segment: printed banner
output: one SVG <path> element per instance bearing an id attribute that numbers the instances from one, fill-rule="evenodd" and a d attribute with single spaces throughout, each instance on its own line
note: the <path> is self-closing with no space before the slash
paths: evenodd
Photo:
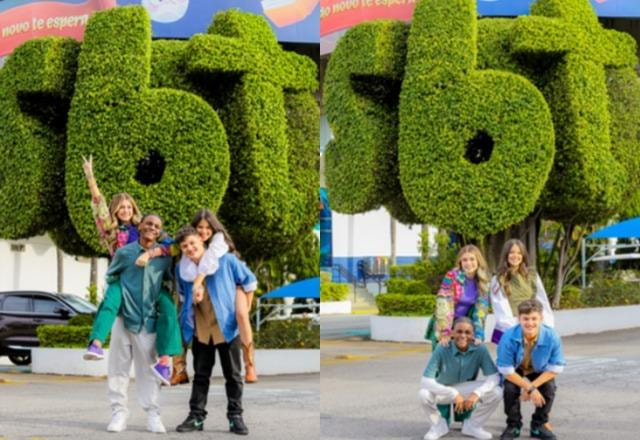
<path id="1" fill-rule="evenodd" d="M 50 35 L 67 36 L 80 40 L 83 36 L 86 24 L 91 14 L 96 11 L 116 6 L 116 0 L 65 0 L 51 1 L 9 0 L 0 2 L 0 56 L 4 56 L 12 52 L 18 46 L 29 39 Z"/>
<path id="2" fill-rule="evenodd" d="M 341 30 L 349 28 L 361 22 L 379 19 L 393 19 L 407 21 L 411 19 L 417 0 L 320 0 L 320 36 L 325 36 Z M 534 0 L 477 0 L 478 14 L 484 16 L 508 16 L 527 15 Z M 640 17 L 640 0 L 590 0 L 599 17 Z"/>
<path id="3" fill-rule="evenodd" d="M 117 4 L 121 6 L 135 4 L 142 4 L 149 12 L 152 20 L 153 36 L 159 38 L 190 38 L 193 34 L 206 32 L 216 12 L 235 8 L 248 12 L 265 16 L 272 27 L 279 41 L 284 42 L 319 43 L 320 17 L 320 9 L 319 0 L 142 0 L 118 0 Z"/>

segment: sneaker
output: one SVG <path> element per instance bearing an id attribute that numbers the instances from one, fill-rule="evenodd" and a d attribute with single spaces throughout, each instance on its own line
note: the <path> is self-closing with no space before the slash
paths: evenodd
<path id="1" fill-rule="evenodd" d="M 536 438 L 547 440 L 556 440 L 555 434 L 546 427 L 544 425 L 540 426 L 536 426 L 532 425 L 531 427 L 530 436 Z"/>
<path id="2" fill-rule="evenodd" d="M 88 346 L 88 347 L 86 352 L 84 353 L 83 358 L 85 360 L 100 360 L 104 359 L 104 352 L 102 348 L 93 342 Z"/>
<path id="3" fill-rule="evenodd" d="M 519 437 L 520 435 L 520 428 L 515 426 L 507 426 L 506 428 L 501 435 L 500 440 L 512 440 Z"/>
<path id="4" fill-rule="evenodd" d="M 182 432 L 203 431 L 203 421 L 191 415 L 189 415 L 181 424 L 177 426 L 176 431 L 178 432 Z"/>
<path id="5" fill-rule="evenodd" d="M 492 434 L 488 432 L 481 427 L 477 427 L 470 423 L 468 419 L 463 422 L 461 433 L 464 435 L 480 439 L 488 440 L 492 438 Z"/>
<path id="6" fill-rule="evenodd" d="M 151 366 L 152 370 L 156 377 L 160 380 L 162 385 L 170 386 L 171 369 L 169 365 L 163 365 L 159 363 L 154 364 L 156 365 Z"/>
<path id="7" fill-rule="evenodd" d="M 147 431 L 154 433 L 166 433 L 166 430 L 162 422 L 159 414 L 149 414 L 147 422 Z"/>
<path id="8" fill-rule="evenodd" d="M 440 417 L 439 421 L 431 427 L 429 431 L 424 435 L 424 440 L 436 440 L 445 435 L 449 432 L 449 428 L 445 419 Z"/>
<path id="9" fill-rule="evenodd" d="M 242 416 L 238 414 L 239 415 L 234 415 L 228 416 L 229 422 L 229 428 L 230 432 L 241 435 L 246 435 L 249 433 L 248 429 L 243 420 Z"/>
<path id="10" fill-rule="evenodd" d="M 123 411 L 119 411 L 112 414 L 111 420 L 107 427 L 107 432 L 120 432 L 125 430 L 126 428 L 127 417 L 128 417 L 127 413 Z"/>

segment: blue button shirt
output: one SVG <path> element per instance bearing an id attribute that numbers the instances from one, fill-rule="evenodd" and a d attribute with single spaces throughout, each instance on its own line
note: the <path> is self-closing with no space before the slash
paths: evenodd
<path id="1" fill-rule="evenodd" d="M 485 376 L 489 376 L 497 373 L 498 371 L 485 345 L 469 345 L 467 352 L 460 351 L 452 339 L 447 346 L 438 345 L 433 353 L 424 371 L 423 376 L 427 378 L 435 378 L 436 382 L 448 386 L 464 382 L 476 380 L 480 368 Z"/>
<path id="2" fill-rule="evenodd" d="M 534 372 L 539 373 L 546 371 L 557 373 L 561 373 L 566 365 L 562 352 L 562 348 L 561 339 L 554 329 L 546 325 L 541 324 L 537 343 L 533 348 L 531 352 L 531 359 Z M 497 365 L 499 370 L 502 375 L 507 376 L 513 374 L 521 364 L 524 357 L 524 349 L 522 328 L 520 324 L 507 329 L 502 337 L 498 346 Z"/>
<path id="3" fill-rule="evenodd" d="M 219 258 L 219 266 L 214 274 L 206 276 L 205 282 L 215 313 L 217 322 L 226 342 L 232 341 L 238 334 L 238 326 L 236 318 L 236 308 L 235 304 L 236 294 L 236 286 L 240 284 L 245 292 L 255 291 L 257 287 L 257 281 L 255 276 L 247 266 L 232 253 L 228 253 Z M 180 312 L 179 320 L 184 339 L 188 344 L 191 340 L 194 332 L 194 317 L 192 291 L 193 283 L 185 280 L 180 276 L 178 264 L 176 270 L 177 287 L 180 295 L 184 298 L 184 303 Z"/>

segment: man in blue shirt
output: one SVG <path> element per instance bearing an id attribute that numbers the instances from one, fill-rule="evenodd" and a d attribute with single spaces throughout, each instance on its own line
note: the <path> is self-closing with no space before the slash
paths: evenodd
<path id="1" fill-rule="evenodd" d="M 456 412 L 473 410 L 471 417 L 463 422 L 462 434 L 481 439 L 491 439 L 492 435 L 483 429 L 483 425 L 500 402 L 503 390 L 498 386 L 499 380 L 498 371 L 485 345 L 474 345 L 474 329 L 472 321 L 466 317 L 459 317 L 454 323 L 452 334 L 454 339 L 445 346 L 438 344 L 424 371 L 419 394 L 420 400 L 432 426 L 423 438 L 427 440 L 435 440 L 445 435 L 449 430 L 447 422 L 439 413 L 436 405 L 453 403 Z M 486 377 L 484 381 L 476 380 L 480 368 Z"/>
<path id="2" fill-rule="evenodd" d="M 504 392 L 504 409 L 507 416 L 507 426 L 500 440 L 511 440 L 520 436 L 522 421 L 520 409 L 520 401 L 531 401 L 535 407 L 530 427 L 532 437 L 548 440 L 555 440 L 556 436 L 550 430 L 548 424 L 549 416 L 555 395 L 556 387 L 554 377 L 561 372 L 566 364 L 563 357 L 560 337 L 552 328 L 542 324 L 542 304 L 536 299 L 524 300 L 518 307 L 518 324 L 505 331 L 499 344 L 497 362 L 498 369 L 505 379 Z"/>
<path id="3" fill-rule="evenodd" d="M 190 411 L 188 417 L 177 428 L 177 432 L 203 431 L 203 422 L 207 415 L 206 406 L 211 374 L 215 361 L 216 351 L 219 356 L 225 381 L 225 387 L 227 398 L 227 415 L 230 431 L 244 436 L 249 433 L 242 417 L 242 398 L 243 384 L 241 370 L 241 345 L 236 317 L 236 290 L 239 285 L 246 294 L 257 289 L 257 281 L 253 273 L 232 253 L 227 253 L 219 258 L 219 265 L 215 273 L 207 275 L 204 282 L 204 291 L 193 297 L 193 283 L 186 280 L 177 268 L 177 281 L 178 290 L 184 301 L 179 317 L 185 343 L 192 342 L 194 377 L 190 401 Z M 190 226 L 185 226 L 177 233 L 176 242 L 179 246 L 182 254 L 198 265 L 205 253 L 204 244 L 196 229 Z"/>
<path id="4" fill-rule="evenodd" d="M 156 338 L 157 302 L 163 286 L 163 281 L 171 279 L 171 257 L 162 257 L 154 258 L 144 267 L 136 266 L 136 260 L 147 251 L 159 246 L 156 242 L 162 229 L 162 221 L 158 215 L 148 214 L 143 217 L 139 226 L 139 240 L 117 250 L 107 272 L 107 276 L 118 276 L 122 289 L 122 305 L 112 329 L 108 363 L 108 393 L 112 409 L 112 418 L 107 428 L 109 432 L 119 432 L 125 429 L 128 415 L 127 402 L 127 392 L 131 363 L 134 363 L 138 400 L 147 414 L 148 420 L 147 429 L 152 432 L 161 433 L 166 432 L 160 418 L 158 398 L 160 385 L 150 367 L 156 360 L 155 342 Z"/>

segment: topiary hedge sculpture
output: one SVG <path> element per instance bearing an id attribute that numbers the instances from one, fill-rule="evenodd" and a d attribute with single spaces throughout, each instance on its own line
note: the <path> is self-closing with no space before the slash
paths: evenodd
<path id="1" fill-rule="evenodd" d="M 75 92 L 69 113 L 66 185 L 68 205 L 72 220 L 83 239 L 97 251 L 101 249 L 91 212 L 87 207 L 90 197 L 81 166 L 82 156 L 93 155 L 96 179 L 106 197 L 121 192 L 129 192 L 134 198 L 143 212 L 157 212 L 162 216 L 166 230 L 176 230 L 197 209 L 204 206 L 217 211 L 225 192 L 229 175 L 229 155 L 224 128 L 215 112 L 199 97 L 182 91 L 167 89 L 151 89 L 149 85 L 151 54 L 151 25 L 146 11 L 139 7 L 121 7 L 95 14 L 88 24 L 79 58 Z"/>
<path id="2" fill-rule="evenodd" d="M 406 200 L 419 222 L 446 227 L 470 238 L 495 233 L 521 221 L 537 207 L 545 218 L 581 223 L 598 221 L 616 212 L 631 215 L 640 213 L 640 182 L 638 122 L 640 103 L 640 84 L 631 69 L 637 62 L 634 39 L 623 33 L 602 29 L 588 0 L 538 0 L 532 8 L 532 16 L 509 19 L 482 19 L 478 25 L 474 0 L 423 0 L 417 5 L 409 31 L 405 66 L 397 49 L 405 44 L 399 32 L 391 45 L 380 29 L 401 28 L 400 22 L 366 23 L 351 29 L 339 43 L 328 65 L 326 89 L 328 118 L 336 137 L 327 153 L 327 179 L 332 205 L 341 212 L 354 213 L 376 208 L 394 185 L 388 157 L 374 153 L 381 139 L 389 146 L 391 127 L 399 126 L 398 156 L 401 193 L 395 198 L 399 204 Z M 384 102 L 393 102 L 395 96 L 388 86 L 390 78 L 402 82 L 398 114 L 381 112 Z M 360 97 L 367 88 L 385 92 L 384 98 L 372 103 Z M 377 60 L 389 61 L 380 70 Z"/>
<path id="3" fill-rule="evenodd" d="M 553 127 L 549 110 L 541 93 L 523 77 L 511 73 L 488 70 L 476 71 L 477 37 L 476 9 L 474 0 L 425 0 L 417 5 L 409 34 L 407 61 L 400 99 L 399 167 L 403 191 L 413 211 L 425 222 L 452 229 L 468 237 L 480 237 L 503 229 L 523 218 L 532 211 L 544 185 L 553 160 Z"/>

